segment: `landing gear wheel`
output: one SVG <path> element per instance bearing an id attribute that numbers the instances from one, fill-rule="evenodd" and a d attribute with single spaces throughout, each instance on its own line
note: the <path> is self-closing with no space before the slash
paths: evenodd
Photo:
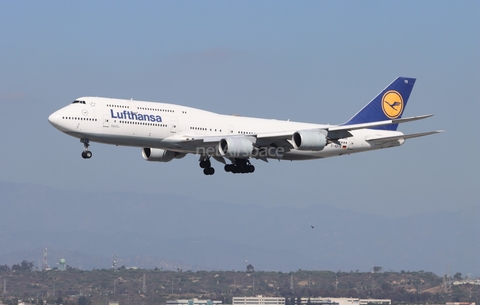
<path id="1" fill-rule="evenodd" d="M 226 164 L 223 169 L 227 172 L 232 172 L 230 173 L 236 174 L 240 173 L 243 174 L 248 173 L 252 173 L 255 171 L 255 167 L 252 165 L 248 159 L 235 159 L 233 164 Z"/>
<path id="2" fill-rule="evenodd" d="M 81 154 L 84 159 L 88 159 L 92 157 L 92 152 L 87 150 L 85 151 L 83 151 L 82 154 Z"/>
<path id="3" fill-rule="evenodd" d="M 215 172 L 214 168 L 210 167 L 207 167 L 206 169 L 205 167 L 203 171 L 205 175 L 213 175 Z"/>
<path id="4" fill-rule="evenodd" d="M 206 169 L 204 168 L 209 168 L 211 167 L 211 163 L 210 160 L 206 159 L 208 160 L 204 160 L 200 161 L 200 167 Z"/>
<path id="5" fill-rule="evenodd" d="M 84 150 L 81 155 L 85 159 L 90 159 L 92 156 L 92 152 L 88 150 L 89 144 L 89 140 L 84 138 L 80 139 L 80 140 L 84 145 Z"/>

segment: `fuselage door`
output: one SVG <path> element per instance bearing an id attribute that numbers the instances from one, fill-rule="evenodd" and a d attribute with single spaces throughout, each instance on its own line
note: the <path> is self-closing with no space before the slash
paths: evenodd
<path id="1" fill-rule="evenodd" d="M 352 136 L 346 139 L 347 141 L 347 149 L 349 150 L 353 150 L 354 148 L 355 138 L 356 137 Z"/>
<path id="2" fill-rule="evenodd" d="M 177 133 L 178 129 L 178 121 L 176 119 L 172 119 L 170 122 L 171 126 L 170 125 L 171 130 L 170 128 L 172 134 L 173 134 Z"/>
<path id="3" fill-rule="evenodd" d="M 109 127 L 110 125 L 109 119 L 110 121 L 110 119 L 108 115 L 106 114 L 104 114 L 103 117 L 103 127 Z"/>

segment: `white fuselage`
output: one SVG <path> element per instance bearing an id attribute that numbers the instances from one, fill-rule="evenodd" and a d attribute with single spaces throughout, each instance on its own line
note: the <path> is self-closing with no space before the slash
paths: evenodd
<path id="1" fill-rule="evenodd" d="M 333 125 L 327 125 L 244 117 L 233 115 L 224 115 L 189 107 L 171 104 L 141 101 L 94 97 L 83 97 L 55 112 L 49 117 L 49 121 L 59 130 L 74 137 L 100 143 L 127 146 L 157 148 L 183 153 L 198 153 L 196 146 L 179 146 L 172 143 L 171 139 L 183 140 L 201 137 L 255 136 L 259 134 L 292 133 L 301 130 L 308 130 L 328 127 Z M 403 144 L 404 140 L 397 140 L 372 143 L 364 140 L 368 137 L 389 136 L 403 135 L 397 131 L 366 129 L 350 130 L 351 136 L 339 139 L 326 145 L 322 150 L 314 151 L 292 149 L 284 153 L 280 159 L 289 160 L 302 160 L 329 157 L 376 149 L 398 146 Z"/>

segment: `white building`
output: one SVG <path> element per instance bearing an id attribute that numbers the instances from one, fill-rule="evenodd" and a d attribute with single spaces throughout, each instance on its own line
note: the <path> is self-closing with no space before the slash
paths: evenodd
<path id="1" fill-rule="evenodd" d="M 363 305 L 373 304 L 380 305 L 391 305 L 391 299 L 359 299 L 360 303 L 358 304 Z"/>
<path id="2" fill-rule="evenodd" d="M 321 305 L 366 305 L 370 304 L 381 305 L 391 305 L 391 299 L 369 299 L 347 298 L 341 298 L 319 297 L 316 298 L 301 298 L 301 303 L 306 305 L 309 301 L 310 304 Z"/>
<path id="3" fill-rule="evenodd" d="M 222 301 L 202 300 L 195 298 L 193 299 L 183 299 L 168 301 L 167 300 L 166 305 L 221 305 L 222 303 Z"/>
<path id="4" fill-rule="evenodd" d="M 302 304 L 306 304 L 310 301 L 310 304 L 327 305 L 359 305 L 359 299 L 355 298 L 337 298 L 321 297 L 317 297 L 315 298 L 301 298 L 301 300 Z"/>
<path id="5" fill-rule="evenodd" d="M 285 298 L 283 297 L 265 297 L 261 295 L 254 297 L 233 297 L 232 300 L 232 305 L 285 305 Z"/>

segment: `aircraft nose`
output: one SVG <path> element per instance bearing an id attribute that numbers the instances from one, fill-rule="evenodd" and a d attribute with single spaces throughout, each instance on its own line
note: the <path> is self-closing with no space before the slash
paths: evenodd
<path id="1" fill-rule="evenodd" d="M 58 128 L 58 124 L 59 118 L 58 111 L 53 113 L 48 117 L 48 120 L 50 123 L 52 125 L 57 128 Z"/>

